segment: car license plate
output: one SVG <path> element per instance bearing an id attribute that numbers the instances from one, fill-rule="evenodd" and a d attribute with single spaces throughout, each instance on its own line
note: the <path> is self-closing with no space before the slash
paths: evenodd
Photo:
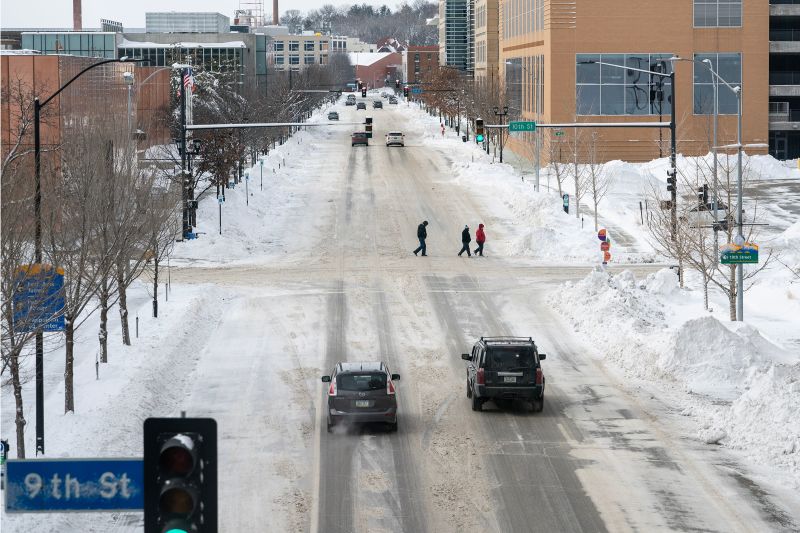
<path id="1" fill-rule="evenodd" d="M 507 383 L 516 383 L 516 377 L 514 376 L 505 376 L 504 378 L 504 382 Z"/>
<path id="2" fill-rule="evenodd" d="M 358 407 L 369 407 L 370 405 L 370 401 L 368 400 L 356 400 L 355 402 L 355 406 Z"/>

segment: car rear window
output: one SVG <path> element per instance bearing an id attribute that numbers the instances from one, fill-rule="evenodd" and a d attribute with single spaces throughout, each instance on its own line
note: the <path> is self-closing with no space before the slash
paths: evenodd
<path id="1" fill-rule="evenodd" d="M 337 375 L 337 385 L 339 390 L 356 391 L 380 390 L 386 388 L 387 376 L 384 372 L 366 372 L 362 373 L 346 373 Z"/>
<path id="2" fill-rule="evenodd" d="M 535 365 L 535 356 L 532 348 L 528 347 L 492 347 L 487 350 L 485 365 L 486 369 L 501 370 L 506 370 L 523 367 L 528 368 Z"/>
<path id="3" fill-rule="evenodd" d="M 402 133 L 400 132 L 389 132 L 388 135 L 391 136 L 402 136 Z"/>

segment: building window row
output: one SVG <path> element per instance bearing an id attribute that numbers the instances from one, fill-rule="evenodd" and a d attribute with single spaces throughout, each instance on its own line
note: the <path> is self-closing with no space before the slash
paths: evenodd
<path id="1" fill-rule="evenodd" d="M 544 12 L 545 0 L 508 0 L 503 3 L 501 27 L 504 38 L 512 38 L 538 31 L 544 30 Z"/>
<path id="2" fill-rule="evenodd" d="M 668 53 L 654 54 L 640 53 L 636 54 L 576 54 L 576 114 L 581 115 L 656 115 L 669 114 L 671 110 L 671 96 L 672 92 L 669 78 L 640 72 L 632 69 L 640 69 L 669 74 L 672 70 L 672 64 L 668 59 L 673 55 Z M 608 65 L 618 65 L 624 68 Z"/>
<path id="3" fill-rule="evenodd" d="M 242 62 L 242 48 L 190 48 L 160 47 L 158 48 L 119 48 L 118 57 L 126 56 L 132 59 L 140 59 L 145 62 L 144 66 L 169 66 L 176 62 L 189 62 L 201 65 L 208 70 L 215 71 L 236 70 L 241 68 Z"/>
<path id="4" fill-rule="evenodd" d="M 742 25 L 742 0 L 694 0 L 694 27 L 738 27 Z"/>
<path id="5" fill-rule="evenodd" d="M 714 109 L 714 81 L 711 73 L 703 62 L 706 58 L 711 61 L 713 70 L 723 79 L 732 86 L 742 86 L 742 75 L 741 54 L 735 53 L 703 53 L 695 55 L 693 87 L 694 99 L 694 114 L 713 114 Z M 735 93 L 723 84 L 718 83 L 718 110 L 720 114 L 738 114 L 738 101 Z"/>

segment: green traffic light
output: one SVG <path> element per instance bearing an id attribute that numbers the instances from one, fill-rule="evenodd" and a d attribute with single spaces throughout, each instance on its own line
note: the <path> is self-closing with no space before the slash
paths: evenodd
<path id="1" fill-rule="evenodd" d="M 476 136 L 476 141 L 479 142 L 483 142 L 484 140 L 484 136 L 480 134 Z"/>
<path id="2" fill-rule="evenodd" d="M 167 533 L 188 533 L 188 531 L 184 529 L 181 529 L 173 528 L 166 531 L 164 532 Z"/>

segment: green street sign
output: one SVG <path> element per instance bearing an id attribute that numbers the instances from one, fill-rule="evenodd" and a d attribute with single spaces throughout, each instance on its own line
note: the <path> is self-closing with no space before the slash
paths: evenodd
<path id="1" fill-rule="evenodd" d="M 532 121 L 513 121 L 509 123 L 509 132 L 531 132 L 536 131 L 536 122 Z"/>
<path id="2" fill-rule="evenodd" d="M 555 136 L 562 136 L 564 135 L 564 131 L 559 131 L 561 130 L 554 132 Z"/>
<path id="3" fill-rule="evenodd" d="M 720 259 L 720 263 L 729 265 L 734 264 L 756 264 L 759 262 L 758 257 L 758 246 L 752 243 L 746 243 L 742 246 L 738 246 L 734 244 L 729 244 L 724 247 Z"/>

